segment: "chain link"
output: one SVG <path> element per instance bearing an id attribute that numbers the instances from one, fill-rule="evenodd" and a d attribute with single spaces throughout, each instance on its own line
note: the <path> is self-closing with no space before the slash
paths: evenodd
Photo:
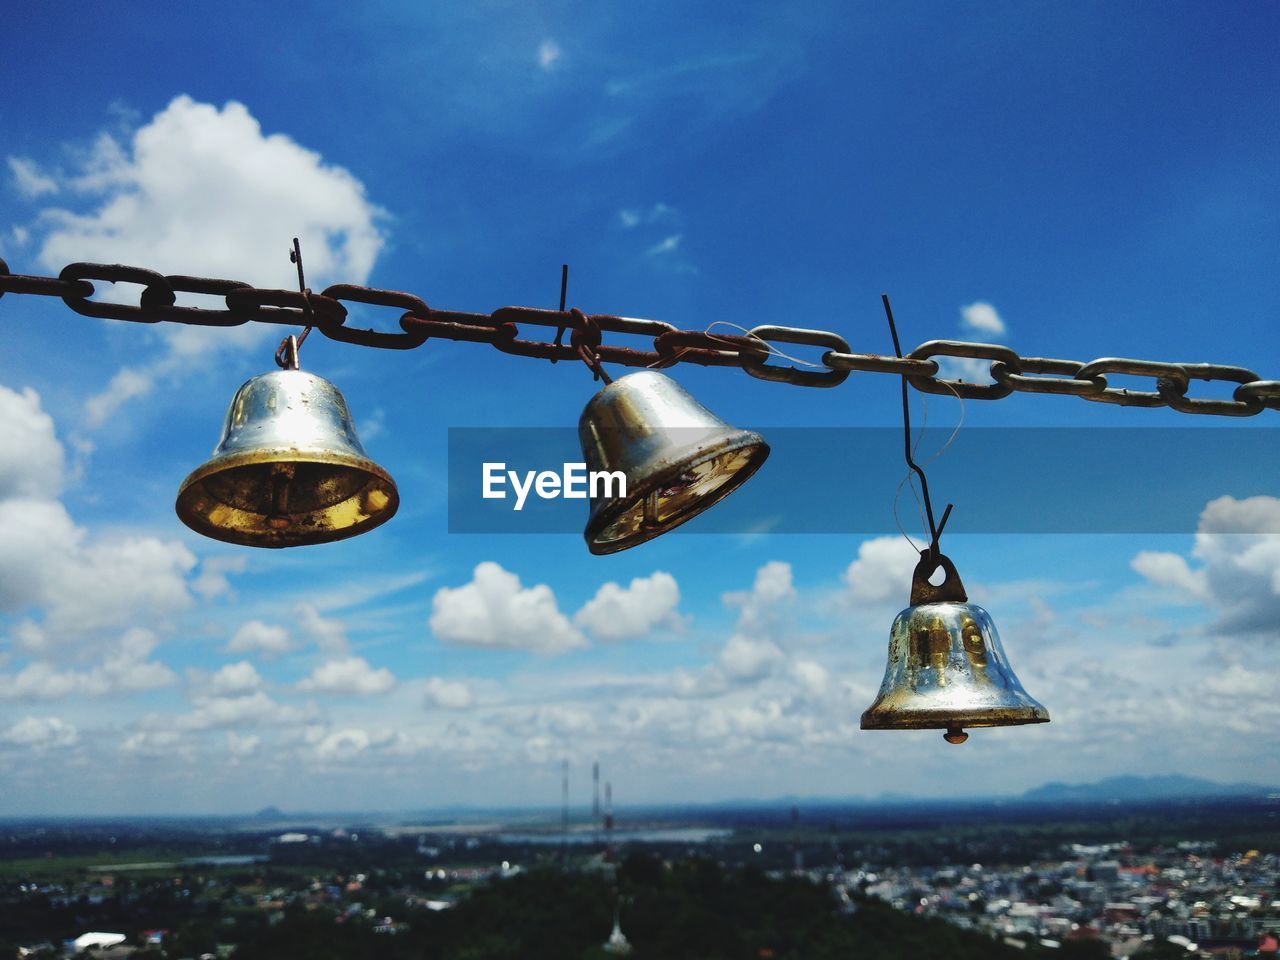
<path id="1" fill-rule="evenodd" d="M 141 267 L 73 262 L 56 277 L 13 274 L 0 258 L 0 299 L 7 293 L 61 298 L 69 308 L 82 315 L 144 323 L 168 322 L 217 327 L 236 326 L 250 321 L 315 327 L 333 341 L 382 349 L 416 349 L 432 339 L 489 344 L 503 353 L 546 360 L 576 360 L 584 349 L 600 363 L 661 369 L 680 364 L 738 367 L 757 379 L 814 387 L 835 387 L 856 371 L 902 376 L 920 392 L 980 400 L 1000 399 L 1015 393 L 1070 395 L 1089 401 L 1150 408 L 1165 407 L 1190 415 L 1253 416 L 1265 409 L 1280 410 L 1280 380 L 1264 380 L 1247 368 L 1220 364 L 1167 362 L 1111 357 L 1088 361 L 1021 356 L 1005 345 L 931 339 L 903 357 L 852 352 L 846 340 L 835 332 L 774 325 L 757 326 L 745 335 L 711 333 L 706 330 L 681 330 L 663 321 L 508 305 L 488 314 L 436 309 L 412 293 L 335 283 L 321 293 L 258 288 L 236 280 L 161 274 Z M 346 302 L 403 310 L 393 332 L 349 326 Z M 940 377 L 943 368 L 934 357 L 989 360 L 990 384 Z M 96 283 L 126 283 L 142 285 L 136 304 L 95 301 Z M 1191 380 L 1238 383 L 1230 400 L 1188 396 Z M 1157 382 L 1154 392 L 1110 387 L 1107 374 L 1151 377 Z M 534 327 L 571 330 L 570 343 L 521 337 L 521 330 Z M 223 298 L 225 309 L 176 305 L 180 293 Z M 775 344 L 820 348 L 824 351 L 815 362 L 792 357 Z M 646 349 L 605 342 L 604 334 L 644 338 Z M 771 356 L 791 361 L 799 366 L 770 363 Z"/>

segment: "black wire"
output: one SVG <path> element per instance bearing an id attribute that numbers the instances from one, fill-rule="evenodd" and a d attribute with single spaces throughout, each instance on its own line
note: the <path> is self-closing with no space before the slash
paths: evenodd
<path id="1" fill-rule="evenodd" d="M 943 513 L 940 523 L 935 524 L 934 515 L 926 476 L 923 469 L 915 462 L 912 454 L 911 431 L 907 379 L 903 376 L 901 382 L 904 431 L 904 451 L 907 464 L 918 476 L 920 480 L 931 538 L 929 550 L 937 553 L 938 543 L 953 506 L 949 503 Z M 901 359 L 903 356 L 889 299 L 886 293 L 881 295 L 892 338 L 896 356 Z"/>

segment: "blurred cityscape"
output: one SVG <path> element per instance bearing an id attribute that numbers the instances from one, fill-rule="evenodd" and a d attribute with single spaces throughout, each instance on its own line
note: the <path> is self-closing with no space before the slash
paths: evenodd
<path id="1" fill-rule="evenodd" d="M 240 820 L 26 821 L 0 824 L 0 957 L 256 958 L 261 957 L 593 957 L 628 954 L 638 958 L 1011 957 L 1253 957 L 1280 953 L 1280 797 L 1268 794 L 1111 800 L 840 803 L 819 800 L 632 811 L 615 823 L 611 802 L 599 803 L 598 783 L 591 809 L 454 813 L 449 818 L 288 816 L 273 808 Z"/>

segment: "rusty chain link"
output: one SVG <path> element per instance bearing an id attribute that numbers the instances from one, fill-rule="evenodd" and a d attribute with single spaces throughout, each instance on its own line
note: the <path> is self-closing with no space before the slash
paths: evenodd
<path id="1" fill-rule="evenodd" d="M 546 360 L 576 359 L 585 347 L 598 363 L 661 369 L 680 364 L 739 367 L 757 379 L 814 387 L 836 387 L 854 371 L 900 375 L 921 392 L 981 400 L 1001 399 L 1013 393 L 1072 395 L 1089 401 L 1141 407 L 1167 407 L 1185 414 L 1252 417 L 1265 409 L 1280 410 L 1280 380 L 1264 380 L 1247 368 L 1222 364 L 1165 362 L 1112 357 L 1086 361 L 1021 356 L 1007 346 L 948 340 L 929 340 L 903 357 L 852 352 L 846 340 L 835 332 L 773 325 L 759 325 L 743 336 L 679 329 L 663 321 L 508 305 L 488 314 L 436 309 L 411 293 L 345 284 L 333 284 L 321 293 L 259 288 L 235 280 L 162 274 L 130 265 L 71 263 L 56 277 L 12 274 L 0 258 L 0 299 L 7 293 L 61 298 L 68 307 L 81 315 L 146 323 L 165 321 L 207 326 L 236 326 L 250 321 L 314 327 L 330 339 L 348 344 L 386 349 L 413 349 L 433 339 L 488 344 L 505 353 Z M 346 302 L 400 309 L 399 333 L 349 326 Z M 989 360 L 990 383 L 974 383 L 943 377 L 938 357 Z M 136 305 L 91 300 L 99 282 L 141 284 Z M 1191 380 L 1238 383 L 1230 400 L 1189 396 Z M 1153 377 L 1155 391 L 1130 390 L 1109 386 L 1107 374 Z M 221 297 L 226 309 L 175 305 L 179 293 Z M 520 336 L 530 326 L 571 331 L 569 343 Z M 651 342 L 649 350 L 604 342 L 604 333 L 645 338 Z M 777 343 L 823 350 L 814 361 L 792 357 L 773 345 Z M 769 363 L 771 356 L 792 361 L 799 367 Z"/>

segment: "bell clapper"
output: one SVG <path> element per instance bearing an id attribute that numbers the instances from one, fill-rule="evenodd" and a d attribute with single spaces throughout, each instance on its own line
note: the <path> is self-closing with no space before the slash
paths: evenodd
<path id="1" fill-rule="evenodd" d="M 272 504 L 273 512 L 267 519 L 268 525 L 274 529 L 283 529 L 289 527 L 292 521 L 288 514 L 288 502 L 289 488 L 294 476 L 295 465 L 290 463 L 278 463 L 273 465 L 271 470 Z"/>
<path id="2" fill-rule="evenodd" d="M 658 489 L 654 489 L 645 498 L 643 512 L 643 526 L 647 528 L 656 528 L 660 526 L 659 515 L 659 506 L 662 492 Z"/>
<path id="3" fill-rule="evenodd" d="M 943 738 L 949 743 L 954 744 L 961 744 L 967 741 L 969 735 L 961 728 L 957 726 L 952 726 L 947 728 Z"/>

